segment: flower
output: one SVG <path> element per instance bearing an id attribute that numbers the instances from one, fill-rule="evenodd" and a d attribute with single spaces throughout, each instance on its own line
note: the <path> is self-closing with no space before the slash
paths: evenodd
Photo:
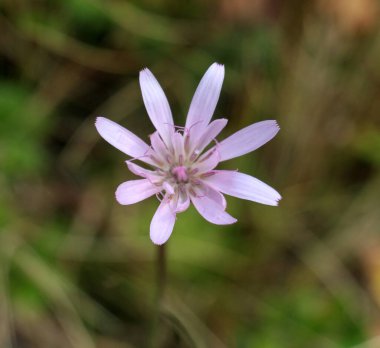
<path id="1" fill-rule="evenodd" d="M 219 97 L 224 77 L 224 66 L 214 62 L 209 68 L 201 80 L 192 100 L 188 114 L 185 127 L 174 126 L 171 111 L 166 97 L 160 85 L 149 69 L 143 69 L 140 73 L 140 85 L 145 106 L 156 131 L 150 136 L 151 146 L 123 127 L 103 117 L 97 117 L 95 126 L 102 137 L 112 145 L 133 158 L 126 161 L 129 170 L 144 179 L 126 181 L 116 189 L 116 200 L 123 205 L 133 204 L 154 195 L 160 198 L 161 202 L 151 221 L 150 236 L 153 243 L 160 245 L 166 242 L 172 233 L 177 214 L 186 210 L 192 202 L 198 212 L 209 222 L 220 225 L 234 224 L 237 220 L 226 212 L 226 201 L 222 193 L 263 204 L 276 206 L 281 198 L 280 194 L 269 186 L 255 178 L 237 171 L 215 170 L 219 162 L 243 155 L 258 148 L 273 138 L 279 130 L 278 124 L 273 119 L 259 122 L 242 129 L 219 143 L 215 139 L 227 123 L 227 119 L 218 119 L 210 122 Z M 148 165 L 149 169 L 136 164 L 135 159 Z M 204 152 L 205 148 L 214 140 L 216 144 Z"/>

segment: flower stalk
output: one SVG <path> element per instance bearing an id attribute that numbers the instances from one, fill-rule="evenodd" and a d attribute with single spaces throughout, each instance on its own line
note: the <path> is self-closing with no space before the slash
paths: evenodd
<path id="1" fill-rule="evenodd" d="M 156 290 L 154 301 L 154 311 L 152 319 L 150 341 L 150 347 L 155 348 L 159 347 L 160 343 L 160 330 L 162 306 L 164 300 L 167 276 L 166 261 L 166 244 L 155 246 L 156 252 L 156 267 L 155 274 Z"/>

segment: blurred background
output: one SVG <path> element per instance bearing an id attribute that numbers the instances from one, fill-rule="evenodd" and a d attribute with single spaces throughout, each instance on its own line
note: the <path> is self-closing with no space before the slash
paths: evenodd
<path id="1" fill-rule="evenodd" d="M 215 117 L 227 117 L 230 122 L 219 139 L 259 120 L 276 119 L 282 128 L 274 140 L 253 153 L 221 165 L 252 174 L 277 189 L 284 197 L 279 207 L 274 208 L 228 197 L 228 211 L 240 221 L 226 228 L 208 223 L 192 208 L 178 217 L 174 232 L 168 243 L 168 282 L 156 347 L 380 348 L 380 116 L 380 2 L 376 0 L 226 0 L 216 1 L 134 0 L 0 0 L 0 348 L 118 348 L 147 347 L 154 310 L 156 249 L 149 239 L 149 224 L 158 203 L 155 198 L 130 206 L 120 206 L 113 197 L 117 185 L 132 178 L 124 162 L 126 157 L 99 137 L 93 123 L 98 114 L 117 121 L 146 140 L 153 129 L 145 110 L 138 85 L 138 71 L 147 66 L 153 71 L 168 96 L 177 125 L 183 124 L 194 91 L 205 70 L 215 61 L 225 64 L 226 77 Z"/>

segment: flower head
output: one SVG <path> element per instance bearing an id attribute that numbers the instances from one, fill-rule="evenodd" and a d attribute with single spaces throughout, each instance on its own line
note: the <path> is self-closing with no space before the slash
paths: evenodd
<path id="1" fill-rule="evenodd" d="M 199 85 L 192 100 L 188 114 L 185 127 L 178 127 L 174 125 L 170 107 L 164 92 L 152 73 L 147 69 L 140 71 L 140 85 L 145 106 L 156 131 L 150 137 L 150 146 L 132 133 L 114 122 L 102 117 L 97 118 L 95 125 L 99 133 L 106 141 L 132 158 L 126 161 L 129 171 L 143 178 L 122 183 L 116 190 L 116 199 L 121 204 L 126 205 L 135 203 L 154 195 L 160 198 L 161 202 L 151 222 L 150 236 L 154 244 L 164 244 L 172 233 L 177 213 L 185 211 L 192 202 L 199 213 L 209 222 L 220 225 L 231 224 L 238 221 L 226 212 L 226 201 L 222 193 L 268 205 L 277 205 L 281 197 L 277 191 L 255 178 L 237 171 L 215 170 L 219 162 L 243 155 L 258 148 L 273 138 L 279 130 L 277 123 L 271 120 L 255 123 L 237 132 L 219 143 L 215 139 L 227 123 L 227 119 L 218 119 L 210 122 L 219 97 L 224 77 L 224 66 L 214 62 L 206 72 Z M 149 170 L 135 163 L 136 159 L 148 166 Z M 214 145 L 204 152 L 205 148 L 214 141 Z"/>

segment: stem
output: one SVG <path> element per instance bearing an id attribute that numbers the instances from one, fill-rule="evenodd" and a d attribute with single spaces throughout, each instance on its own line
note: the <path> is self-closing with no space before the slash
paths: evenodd
<path id="1" fill-rule="evenodd" d="M 156 272 L 157 272 L 156 276 L 157 288 L 157 299 L 156 299 L 158 306 L 160 306 L 163 298 L 165 289 L 166 281 L 166 253 L 165 244 L 164 244 L 157 247 L 157 268 Z"/>
<path id="2" fill-rule="evenodd" d="M 156 247 L 157 254 L 156 265 L 156 290 L 154 308 L 154 312 L 152 320 L 151 334 L 150 339 L 150 347 L 155 348 L 159 347 L 159 333 L 160 315 L 161 305 L 163 300 L 166 282 L 166 251 L 165 244 Z"/>

